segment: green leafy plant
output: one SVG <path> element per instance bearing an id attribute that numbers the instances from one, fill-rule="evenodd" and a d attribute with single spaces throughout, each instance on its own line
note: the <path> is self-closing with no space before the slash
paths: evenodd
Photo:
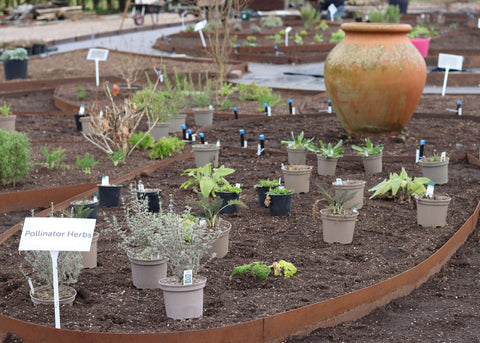
<path id="1" fill-rule="evenodd" d="M 313 38 L 316 42 L 323 42 L 323 35 L 319 34 L 315 34 Z"/>
<path id="2" fill-rule="evenodd" d="M 27 60 L 28 58 L 28 53 L 26 49 L 20 47 L 15 49 L 9 50 L 5 50 L 0 56 L 0 60 Z"/>
<path id="3" fill-rule="evenodd" d="M 341 215 L 349 214 L 356 205 L 355 204 L 346 208 L 345 203 L 354 198 L 357 192 L 350 192 L 346 191 L 342 192 L 337 192 L 333 195 L 320 185 L 318 183 L 317 186 L 322 194 L 322 198 L 316 200 L 312 208 L 312 215 L 314 220 L 315 220 L 318 207 L 318 203 L 322 201 L 328 201 L 328 206 L 326 207 L 332 214 Z"/>
<path id="4" fill-rule="evenodd" d="M 82 158 L 78 155 L 76 161 L 76 166 L 86 175 L 90 175 L 91 173 L 91 168 L 92 168 L 99 163 L 99 161 L 95 161 L 93 157 L 90 157 L 89 153 L 85 153 L 84 157 Z"/>
<path id="5" fill-rule="evenodd" d="M 257 107 L 257 111 L 259 111 L 259 112 L 264 110 L 264 104 L 266 104 L 271 107 L 275 106 L 276 105 L 281 102 L 281 95 L 278 91 L 277 93 L 264 94 L 260 94 L 258 97 L 259 106 Z"/>
<path id="6" fill-rule="evenodd" d="M 120 150 L 119 150 L 111 154 L 107 153 L 107 155 L 111 160 L 114 166 L 118 166 L 121 162 L 123 165 L 126 161 L 127 154 L 124 152 Z"/>
<path id="7" fill-rule="evenodd" d="M 136 146 L 142 149 L 147 149 L 152 148 L 155 142 L 154 138 L 148 133 L 145 133 L 141 131 L 140 132 L 136 132 L 131 135 L 128 141 L 128 143 L 132 146 Z"/>
<path id="8" fill-rule="evenodd" d="M 302 6 L 300 15 L 301 19 L 304 23 L 305 30 L 306 29 L 312 29 L 319 20 L 320 22 L 320 14 L 314 7 L 309 4 Z"/>
<path id="9" fill-rule="evenodd" d="M 269 190 L 266 194 L 269 195 L 280 195 L 293 194 L 294 192 L 293 190 L 287 189 L 283 187 L 277 187 Z"/>
<path id="10" fill-rule="evenodd" d="M 370 22 L 375 23 L 381 23 L 385 22 L 385 17 L 384 13 L 375 10 L 371 10 L 368 14 L 368 19 L 369 17 Z"/>
<path id="11" fill-rule="evenodd" d="M 276 28 L 274 27 L 279 27 L 283 25 L 283 21 L 280 17 L 274 16 L 267 16 L 262 18 L 261 17 L 260 24 L 263 28 L 264 27 L 271 29 Z"/>
<path id="12" fill-rule="evenodd" d="M 412 28 L 412 30 L 408 35 L 409 38 L 425 38 L 432 37 L 438 35 L 438 33 L 435 29 L 434 27 L 429 27 L 422 25 L 417 25 Z"/>
<path id="13" fill-rule="evenodd" d="M 232 193 L 239 194 L 241 193 L 241 188 L 235 186 L 230 184 L 225 184 L 215 189 L 215 191 Z"/>
<path id="14" fill-rule="evenodd" d="M 55 169 L 59 169 L 64 170 L 69 169 L 69 166 L 65 163 L 62 161 L 66 158 L 65 151 L 66 150 L 61 147 L 60 147 L 50 152 L 48 152 L 47 147 L 43 144 L 40 148 L 40 150 L 46 161 L 40 164 L 44 166 L 51 170 Z"/>
<path id="15" fill-rule="evenodd" d="M 182 151 L 184 147 L 185 143 L 184 141 L 175 136 L 171 136 L 167 137 L 163 137 L 153 145 L 152 149 L 149 154 L 149 159 L 162 159 L 171 156 L 173 153 Z"/>
<path id="16" fill-rule="evenodd" d="M 271 180 L 267 178 L 268 179 L 260 179 L 256 185 L 254 185 L 254 188 L 265 187 L 278 187 L 279 185 L 279 184 L 278 180 Z"/>
<path id="17" fill-rule="evenodd" d="M 230 184 L 225 178 L 225 176 L 235 173 L 235 170 L 231 168 L 227 168 L 223 165 L 218 168 L 212 168 L 212 164 L 210 162 L 204 166 L 193 169 L 187 169 L 180 175 L 186 175 L 190 178 L 179 187 L 185 189 L 192 187 L 194 191 L 201 193 L 205 197 L 215 197 L 215 190 L 226 184 Z"/>
<path id="18" fill-rule="evenodd" d="M 385 22 L 390 23 L 399 23 L 401 18 L 400 9 L 397 5 L 390 5 L 386 7 L 385 14 L 384 13 Z"/>
<path id="19" fill-rule="evenodd" d="M 70 218 L 88 218 L 88 217 L 94 210 L 93 208 L 85 206 L 87 205 L 83 203 L 80 204 L 73 204 L 71 210 L 69 211 L 64 210 L 62 211 L 62 215 L 63 215 Z"/>
<path id="20" fill-rule="evenodd" d="M 430 156 L 424 156 L 422 160 L 422 161 L 431 162 L 437 162 L 441 161 L 441 152 L 440 155 L 437 151 L 433 151 L 432 155 Z M 450 157 L 453 152 L 453 150 L 446 155 L 446 156 L 445 160 L 448 161 Z"/>
<path id="21" fill-rule="evenodd" d="M 297 271 L 297 268 L 290 262 L 283 260 L 279 260 L 281 261 L 275 262 L 269 266 L 262 262 L 254 262 L 244 265 L 235 267 L 231 275 L 232 277 L 236 275 L 250 273 L 261 280 L 266 280 L 271 273 L 273 267 L 275 277 L 276 276 L 292 277 Z"/>
<path id="22" fill-rule="evenodd" d="M 315 27 L 316 30 L 321 29 L 323 31 L 330 29 L 329 28 L 329 27 L 326 21 L 325 20 L 321 20 L 320 24 Z"/>
<path id="23" fill-rule="evenodd" d="M 254 36 L 247 36 L 245 41 L 243 42 L 243 46 L 254 47 L 256 46 L 256 37 Z"/>
<path id="24" fill-rule="evenodd" d="M 29 161 L 31 152 L 30 142 L 26 134 L 15 131 L 9 132 L 0 129 L 0 182 L 4 185 L 15 184 L 24 177 L 29 175 L 29 170 L 33 167 L 33 163 Z"/>
<path id="25" fill-rule="evenodd" d="M 187 25 L 184 31 L 187 32 L 194 32 L 194 26 L 190 24 L 191 25 Z"/>
<path id="26" fill-rule="evenodd" d="M 9 105 L 4 101 L 3 105 L 4 106 L 0 107 L 0 113 L 4 116 L 8 116 L 10 113 L 11 106 Z"/>
<path id="27" fill-rule="evenodd" d="M 295 149 L 305 149 L 311 151 L 315 151 L 316 149 L 314 145 L 313 141 L 316 137 L 313 137 L 309 139 L 304 138 L 304 131 L 301 131 L 299 135 L 296 138 L 295 135 L 292 130 L 291 134 L 292 140 L 288 141 L 281 140 L 281 144 L 283 145 L 287 145 L 288 148 Z"/>
<path id="28" fill-rule="evenodd" d="M 200 190 L 197 194 L 199 198 L 197 201 L 189 202 L 189 205 L 195 210 L 197 215 L 201 218 L 204 219 L 209 227 L 215 227 L 217 223 L 218 216 L 223 209 L 229 206 L 236 205 L 236 206 L 247 207 L 242 201 L 238 200 L 229 200 L 226 205 L 223 204 L 223 200 L 219 197 L 213 198 L 205 197 Z"/>
<path id="29" fill-rule="evenodd" d="M 410 178 L 403 167 L 400 174 L 394 173 L 390 173 L 389 180 L 385 179 L 375 186 L 368 190 L 375 193 L 369 198 L 372 199 L 378 196 L 385 196 L 388 198 L 392 198 L 398 202 L 409 202 L 415 195 L 422 195 L 426 193 L 426 189 L 424 185 L 428 183 L 430 179 L 423 177 Z"/>
<path id="30" fill-rule="evenodd" d="M 345 36 L 345 32 L 342 30 L 340 29 L 333 33 L 332 32 L 331 39 L 328 41 L 331 43 L 338 43 L 343 40 L 343 39 Z"/>
<path id="31" fill-rule="evenodd" d="M 382 144 L 375 146 L 373 144 L 370 140 L 369 138 L 365 138 L 365 146 L 352 145 L 352 149 L 356 150 L 357 151 L 359 156 L 366 156 L 377 155 L 381 154 L 384 148 Z"/>
<path id="32" fill-rule="evenodd" d="M 295 43 L 301 45 L 303 45 L 303 39 L 301 35 L 297 33 L 295 33 L 294 38 Z"/>
<path id="33" fill-rule="evenodd" d="M 315 147 L 314 151 L 326 158 L 336 158 L 342 157 L 344 156 L 340 154 L 346 149 L 342 147 L 343 143 L 343 140 L 339 140 L 335 146 L 334 147 L 332 143 L 329 143 L 325 146 L 322 140 L 319 141 L 320 145 L 320 148 Z"/>
<path id="34" fill-rule="evenodd" d="M 86 96 L 84 90 L 82 86 L 77 86 L 75 90 L 76 90 L 77 94 L 77 99 L 79 100 L 83 100 L 85 97 Z"/>

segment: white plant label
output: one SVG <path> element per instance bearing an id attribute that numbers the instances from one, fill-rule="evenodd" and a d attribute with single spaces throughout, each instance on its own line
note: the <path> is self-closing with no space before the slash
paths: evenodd
<path id="1" fill-rule="evenodd" d="M 30 278 L 28 278 L 28 282 L 32 295 L 35 293 L 34 287 L 32 282 Z"/>
<path id="2" fill-rule="evenodd" d="M 221 140 L 217 140 L 216 146 L 219 147 L 221 146 L 220 141 Z"/>
<path id="3" fill-rule="evenodd" d="M 248 144 L 247 145 L 247 140 L 244 141 L 244 146 L 242 147 L 247 148 Z"/>
<path id="4" fill-rule="evenodd" d="M 235 187 L 240 188 L 241 188 L 241 184 L 240 183 L 237 183 L 236 182 Z"/>
<path id="5" fill-rule="evenodd" d="M 454 55 L 450 54 L 446 54 L 440 53 L 438 57 L 438 67 L 440 68 L 444 68 L 445 70 L 445 75 L 442 90 L 442 96 L 445 96 L 447 83 L 448 79 L 448 76 L 450 69 L 457 70 L 462 70 L 463 60 L 463 56 Z"/>
<path id="6" fill-rule="evenodd" d="M 336 184 L 338 185 L 342 185 L 343 183 L 341 178 L 337 178 L 336 180 Z"/>
<path id="7" fill-rule="evenodd" d="M 79 113 L 80 115 L 84 115 L 85 111 L 85 107 L 83 104 L 80 106 Z"/>
<path id="8" fill-rule="evenodd" d="M 426 196 L 429 197 L 433 197 L 434 191 L 434 183 L 433 181 L 429 181 L 426 191 Z"/>
<path id="9" fill-rule="evenodd" d="M 285 30 L 285 46 L 288 47 L 288 36 L 289 32 L 293 29 L 291 27 L 287 27 Z"/>
<path id="10" fill-rule="evenodd" d="M 479 28 L 480 30 L 480 17 L 478 20 L 477 28 Z"/>
<path id="11" fill-rule="evenodd" d="M 420 158 L 420 153 L 419 149 L 416 149 L 416 152 L 415 163 L 418 163 Z"/>
<path id="12" fill-rule="evenodd" d="M 279 177 L 278 182 L 279 186 L 281 183 L 281 177 Z"/>
<path id="13" fill-rule="evenodd" d="M 295 107 L 292 107 L 292 115 L 295 115 L 296 113 Z"/>
<path id="14" fill-rule="evenodd" d="M 330 14 L 330 17 L 331 21 L 334 21 L 334 16 L 337 11 L 337 8 L 333 3 L 328 6 L 328 10 Z"/>
<path id="15" fill-rule="evenodd" d="M 108 57 L 109 50 L 105 49 L 99 49 L 91 48 L 88 53 L 87 56 L 87 60 L 94 60 L 95 62 L 95 66 L 96 84 L 97 88 L 100 84 L 99 79 L 99 61 L 106 61 Z"/>
<path id="16" fill-rule="evenodd" d="M 100 117 L 103 117 L 103 110 L 101 110 L 99 114 Z"/>
<path id="17" fill-rule="evenodd" d="M 270 106 L 268 106 L 267 109 L 267 115 L 270 116 L 272 115 L 272 111 Z"/>
<path id="18" fill-rule="evenodd" d="M 94 192 L 93 201 L 96 202 L 98 201 L 97 192 Z"/>
<path id="19" fill-rule="evenodd" d="M 442 152 L 441 155 L 441 160 L 442 162 L 446 161 L 446 152 Z"/>
<path id="20" fill-rule="evenodd" d="M 184 270 L 183 284 L 186 285 L 191 285 L 193 282 L 193 274 L 192 270 Z"/>
<path id="21" fill-rule="evenodd" d="M 140 181 L 138 185 L 138 189 L 140 192 L 144 192 L 145 190 L 144 186 Z"/>
<path id="22" fill-rule="evenodd" d="M 108 186 L 109 184 L 109 176 L 105 176 L 107 175 L 103 176 L 102 175 L 102 180 L 101 185 L 104 186 Z"/>
<path id="23" fill-rule="evenodd" d="M 332 106 L 328 106 L 327 111 L 327 113 L 330 113 L 328 114 L 332 113 Z"/>

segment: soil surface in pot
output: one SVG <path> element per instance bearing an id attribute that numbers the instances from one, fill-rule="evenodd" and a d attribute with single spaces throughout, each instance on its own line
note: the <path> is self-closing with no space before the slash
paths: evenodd
<path id="1" fill-rule="evenodd" d="M 78 293 L 74 306 L 61 306 L 62 325 L 65 329 L 108 332 L 167 332 L 225 326 L 271 315 L 327 299 L 374 284 L 415 266 L 442 246 L 473 212 L 478 201 L 479 167 L 466 161 L 466 152 L 478 156 L 478 134 L 480 127 L 480 95 L 423 96 L 414 116 L 401 134 L 385 137 L 369 137 L 376 143 L 385 145 L 383 173 L 365 176 L 361 159 L 351 148 L 351 144 L 362 145 L 365 137 L 346 134 L 334 115 L 326 115 L 326 95 L 301 96 L 289 94 L 282 97 L 284 104 L 290 96 L 302 111 L 295 116 L 272 116 L 235 120 L 231 117 L 214 118 L 215 127 L 204 129 L 208 141 L 222 140 L 219 163 L 237 170 L 227 180 L 243 185 L 241 198 L 249 207 L 224 218 L 232 223 L 229 252 L 225 258 L 210 262 L 200 274 L 207 277 L 203 319 L 179 322 L 166 318 L 161 290 L 137 290 L 132 284 L 127 256 L 118 246 L 119 238 L 108 231 L 105 219 L 115 215 L 123 223 L 122 208 L 100 209 L 96 230 L 102 234 L 98 244 L 98 268 L 83 270 L 75 287 Z M 476 341 L 480 336 L 478 325 L 478 276 L 480 269 L 479 234 L 475 232 L 440 273 L 409 296 L 396 300 L 358 321 L 316 331 L 305 338 L 290 338 L 287 342 L 347 341 L 377 342 L 389 337 L 394 341 L 445 340 L 465 342 Z M 366 180 L 366 191 L 405 166 L 409 176 L 421 176 L 421 170 L 412 160 L 421 138 L 426 141 L 425 153 L 452 151 L 448 184 L 439 186 L 437 190 L 452 197 L 447 226 L 441 229 L 423 228 L 416 225 L 415 202 L 399 204 L 387 199 L 370 199 L 367 191 L 364 206 L 359 212 L 353 244 L 347 246 L 323 243 L 320 220 L 312 221 L 312 204 L 322 195 L 314 185 L 318 182 L 330 190 L 334 178 Z M 40 146 L 45 143 L 49 149 L 63 147 L 70 168 L 65 170 L 49 170 L 39 165 L 14 187 L 0 186 L 1 193 L 99 181 L 102 175 L 109 175 L 111 180 L 154 162 L 148 159 L 148 151 L 136 151 L 127 159 L 127 163 L 114 168 L 108 157 L 76 132 L 73 114 L 55 112 L 51 92 L 25 94 L 20 97 L 0 96 L 0 104 L 4 100 L 12 104 L 12 111 L 24 112 L 17 117 L 17 129 L 27 133 L 32 140 L 32 160 L 39 163 L 44 160 L 40 153 Z M 281 177 L 281 163 L 287 164 L 287 151 L 279 142 L 290 138 L 290 131 L 297 133 L 303 130 L 306 136 L 332 143 L 344 139 L 345 157 L 339 160 L 336 177 L 323 177 L 312 172 L 310 193 L 292 195 L 292 216 L 284 218 L 271 217 L 266 209 L 260 208 L 254 186 L 260 179 Z M 18 267 L 25 264 L 18 250 L 19 233 L 2 245 L 0 256 L 3 266 L 0 271 L 0 314 L 54 327 L 54 308 L 46 306 L 33 307 L 28 294 L 30 287 Z M 129 202 L 128 185 L 141 180 L 145 187 L 162 189 L 162 203 L 167 206 L 170 193 L 178 210 L 196 198 L 194 193 L 178 188 L 187 178 L 180 175 L 183 170 L 194 167 L 194 157 L 185 161 L 178 161 L 125 183 L 122 192 L 125 201 Z M 273 277 L 262 282 L 251 275 L 229 277 L 234 267 L 256 261 L 270 264 L 281 259 L 292 262 L 299 270 L 292 278 Z M 76 156 L 88 152 L 101 162 L 92 169 L 92 176 L 85 176 L 75 165 Z M 260 134 L 264 134 L 266 153 L 257 157 L 255 149 L 240 149 L 239 129 L 244 129 L 249 148 L 255 148 Z M 2 215 L 1 232 L 21 221 L 30 210 Z M 464 115 L 460 117 L 444 109 L 455 108 L 456 100 L 463 100 Z M 316 168 L 316 156 L 310 153 L 306 163 Z M 187 124 L 194 128 L 193 117 L 187 117 Z M 399 156 L 410 156 L 411 160 L 400 160 Z M 187 143 L 185 152 L 191 151 Z"/>

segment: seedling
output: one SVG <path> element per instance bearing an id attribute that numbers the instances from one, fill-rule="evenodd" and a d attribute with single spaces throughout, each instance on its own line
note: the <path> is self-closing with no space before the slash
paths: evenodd
<path id="1" fill-rule="evenodd" d="M 83 158 L 83 159 L 78 156 L 77 157 L 76 164 L 78 168 L 82 170 L 85 175 L 90 175 L 91 173 L 91 168 L 92 168 L 99 163 L 99 161 L 95 161 L 93 157 L 92 157 L 87 153 L 86 153 Z"/>

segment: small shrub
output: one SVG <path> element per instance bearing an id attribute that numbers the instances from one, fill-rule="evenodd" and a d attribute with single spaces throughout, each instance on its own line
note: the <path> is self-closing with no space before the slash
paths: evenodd
<path id="1" fill-rule="evenodd" d="M 147 149 L 152 148 L 155 142 L 154 138 L 149 134 L 145 134 L 145 133 L 141 131 L 139 132 L 133 133 L 129 139 L 128 143 L 132 146 L 138 145 L 136 146 L 140 148 L 143 149 Z"/>
<path id="2" fill-rule="evenodd" d="M 159 141 L 155 143 L 149 155 L 149 159 L 162 159 L 171 156 L 174 152 L 178 152 L 183 150 L 185 143 L 184 141 L 178 138 L 173 136 L 167 137 L 162 137 Z"/>
<path id="3" fill-rule="evenodd" d="M 93 157 L 90 157 L 88 153 L 86 153 L 83 158 L 83 159 L 78 156 L 77 157 L 76 162 L 76 166 L 84 172 L 84 174 L 89 175 L 91 174 L 91 168 L 92 168 L 99 163 L 99 161 L 95 161 Z"/>
<path id="4" fill-rule="evenodd" d="M 64 152 L 66 150 L 61 147 L 55 150 L 51 150 L 53 151 L 49 153 L 45 145 L 40 146 L 40 150 L 45 159 L 45 162 L 40 164 L 51 170 L 56 169 L 60 169 L 64 170 L 69 169 L 69 166 L 65 163 L 63 161 L 66 157 Z"/>
<path id="5" fill-rule="evenodd" d="M 400 14 L 400 10 L 398 6 L 396 5 L 389 5 L 386 9 L 384 17 L 385 18 L 385 22 L 390 23 L 399 23 L 401 15 Z"/>
<path id="6" fill-rule="evenodd" d="M 16 182 L 29 175 L 29 171 L 33 165 L 29 160 L 31 152 L 30 142 L 26 134 L 15 131 L 9 132 L 0 129 L 0 182 L 4 185 L 15 184 Z"/>
<path id="7" fill-rule="evenodd" d="M 0 107 L 0 113 L 5 116 L 8 116 L 10 114 L 10 110 L 11 106 L 9 105 L 4 101 L 4 103 L 2 107 Z"/>
<path id="8" fill-rule="evenodd" d="M 338 43 L 343 40 L 343 39 L 345 36 L 345 32 L 343 30 L 339 29 L 339 30 L 333 33 L 332 34 L 331 39 L 328 41 L 331 43 Z"/>
<path id="9" fill-rule="evenodd" d="M 320 19 L 320 13 L 312 6 L 308 4 L 308 5 L 302 7 L 301 10 L 301 18 L 304 22 L 304 25 L 305 29 L 312 29 L 315 25 Z"/>
<path id="10" fill-rule="evenodd" d="M 319 25 L 318 24 L 315 28 L 316 30 L 321 29 L 323 31 L 328 30 L 329 28 L 329 27 L 326 21 L 324 20 L 322 20 Z"/>
<path id="11" fill-rule="evenodd" d="M 264 27 L 271 29 L 277 27 L 279 27 L 283 25 L 283 22 L 281 18 L 280 17 L 270 16 L 266 16 L 268 17 L 263 17 L 260 22 L 260 24 L 263 28 Z"/>
<path id="12" fill-rule="evenodd" d="M 107 153 L 107 155 L 112 161 L 114 166 L 118 166 L 121 162 L 123 165 L 126 161 L 127 154 L 121 150 L 117 151 L 113 154 L 111 154 Z"/>
<path id="13" fill-rule="evenodd" d="M 376 10 L 371 10 L 368 14 L 368 15 L 370 22 L 375 23 L 381 23 L 385 22 L 385 16 L 382 12 L 374 11 Z"/>
<path id="14" fill-rule="evenodd" d="M 250 26 L 251 32 L 256 34 L 261 33 L 261 27 L 257 25 L 253 24 L 251 25 Z"/>
<path id="15" fill-rule="evenodd" d="M 322 42 L 323 40 L 323 35 L 319 34 L 314 34 L 316 35 L 312 38 L 317 42 Z"/>

